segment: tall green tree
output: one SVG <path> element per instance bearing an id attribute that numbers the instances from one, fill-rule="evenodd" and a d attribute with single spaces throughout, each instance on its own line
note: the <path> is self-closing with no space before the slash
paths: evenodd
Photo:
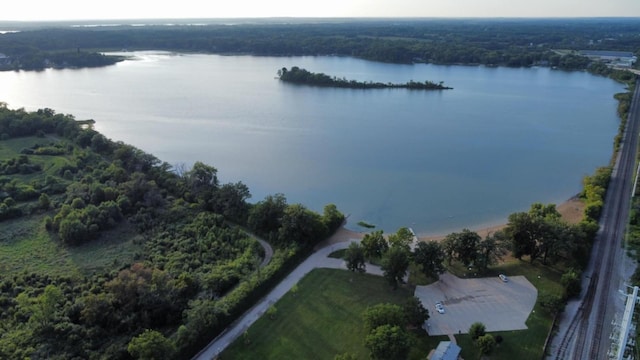
<path id="1" fill-rule="evenodd" d="M 371 233 L 365 234 L 361 242 L 364 252 L 366 258 L 371 259 L 377 258 L 381 258 L 383 254 L 387 251 L 389 247 L 382 230 L 378 230 Z"/>
<path id="2" fill-rule="evenodd" d="M 364 252 L 362 246 L 356 242 L 352 242 L 346 250 L 345 259 L 347 266 L 348 270 L 353 271 L 364 272 L 366 268 Z"/>
<path id="3" fill-rule="evenodd" d="M 561 220 L 561 217 L 554 204 L 545 205 L 538 203 L 534 203 L 528 212 L 519 212 L 510 215 L 508 223 L 504 231 L 506 235 L 511 241 L 513 254 L 516 258 L 520 259 L 524 256 L 529 255 L 531 263 L 541 257 L 544 264 L 549 257 L 555 258 L 563 249 L 569 252 L 576 240 L 575 239 L 579 233 L 576 229 L 574 233 L 572 228 Z"/>
<path id="4" fill-rule="evenodd" d="M 313 246 L 327 235 L 327 229 L 320 215 L 314 212 L 309 210 L 301 204 L 288 205 L 284 212 L 281 222 L 281 226 L 279 230 L 278 239 L 280 244 L 296 243 L 303 246 Z"/>
<path id="5" fill-rule="evenodd" d="M 438 280 L 440 274 L 444 273 L 446 269 L 444 265 L 445 253 L 440 243 L 435 241 L 431 241 L 427 242 L 418 242 L 414 251 L 413 258 L 415 263 L 420 266 L 421 270 L 426 276 Z"/>
<path id="6" fill-rule="evenodd" d="M 407 299 L 403 305 L 403 310 L 407 325 L 408 324 L 415 327 L 419 327 L 423 325 L 429 318 L 429 313 L 427 309 L 425 309 L 421 301 L 416 296 L 412 296 Z"/>
<path id="7" fill-rule="evenodd" d="M 406 276 L 410 262 L 409 259 L 409 252 L 402 247 L 391 247 L 384 256 L 382 263 L 382 269 L 385 277 L 393 287 L 394 290 L 397 289 L 399 283 L 404 283 L 404 277 Z"/>
<path id="8" fill-rule="evenodd" d="M 469 334 L 471 338 L 475 341 L 486 333 L 486 328 L 484 324 L 480 322 L 473 322 L 469 329 Z"/>
<path id="9" fill-rule="evenodd" d="M 280 227 L 285 210 L 287 207 L 287 202 L 286 197 L 282 194 L 268 195 L 264 200 L 259 202 L 252 207 L 249 212 L 248 225 L 254 232 L 266 238 L 271 238 L 273 233 L 275 235 Z"/>
<path id="10" fill-rule="evenodd" d="M 477 255 L 477 250 L 481 237 L 476 233 L 467 229 L 463 229 L 462 232 L 456 233 L 452 233 L 446 236 L 443 242 L 443 246 L 445 254 L 451 264 L 451 259 L 454 258 L 467 266 L 475 262 Z"/>
<path id="11" fill-rule="evenodd" d="M 410 251 L 413 240 L 413 234 L 407 227 L 402 227 L 397 230 L 397 232 L 389 235 L 388 240 L 390 247 L 399 247 L 405 249 L 406 251 Z"/>
<path id="12" fill-rule="evenodd" d="M 481 355 L 489 355 L 495 349 L 496 345 L 496 341 L 494 338 L 491 334 L 486 334 L 484 335 L 479 337 L 476 341 L 476 343 L 480 351 Z"/>
<path id="13" fill-rule="evenodd" d="M 383 325 L 373 330 L 365 339 L 365 345 L 371 352 L 372 359 L 381 360 L 403 360 L 407 358 L 412 344 L 410 336 L 399 326 Z"/>
<path id="14" fill-rule="evenodd" d="M 400 326 L 404 326 L 406 322 L 405 312 L 399 305 L 387 303 L 381 303 L 366 308 L 363 313 L 364 327 L 366 332 L 369 333 L 380 326 L 385 325 Z"/>
<path id="15" fill-rule="evenodd" d="M 329 232 L 335 232 L 338 228 L 342 226 L 345 220 L 345 216 L 340 212 L 335 204 L 329 204 L 324 207 L 323 212 L 323 216 L 322 220 Z"/>
<path id="16" fill-rule="evenodd" d="M 230 220 L 240 224 L 245 224 L 248 216 L 249 208 L 247 201 L 251 196 L 249 189 L 245 184 L 241 182 L 224 184 L 214 191 L 212 197 L 209 201 L 209 208 L 215 212 L 223 215 Z"/>
<path id="17" fill-rule="evenodd" d="M 579 295 L 582 289 L 581 284 L 581 274 L 579 270 L 573 269 L 568 269 L 561 277 L 561 283 L 564 287 L 566 296 L 567 298 L 571 298 Z"/>
<path id="18" fill-rule="evenodd" d="M 500 231 L 488 235 L 478 243 L 478 253 L 476 261 L 476 264 L 480 271 L 485 272 L 490 265 L 496 264 L 506 253 L 508 244 L 502 231 Z"/>
<path id="19" fill-rule="evenodd" d="M 456 233 L 452 233 L 445 236 L 441 243 L 442 248 L 444 252 L 448 265 L 452 265 L 452 261 L 455 259 L 456 251 L 458 244 L 458 238 Z"/>

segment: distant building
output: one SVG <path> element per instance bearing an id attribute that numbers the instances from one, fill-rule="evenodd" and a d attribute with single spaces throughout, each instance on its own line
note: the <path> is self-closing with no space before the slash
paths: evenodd
<path id="1" fill-rule="evenodd" d="M 450 341 L 441 341 L 435 350 L 430 353 L 427 360 L 456 360 L 460 359 L 460 355 L 461 349 L 458 345 Z"/>
<path id="2" fill-rule="evenodd" d="M 580 54 L 589 58 L 595 61 L 599 61 L 607 64 L 613 67 L 621 67 L 630 68 L 637 61 L 637 57 L 631 52 L 607 51 L 585 50 L 581 50 Z"/>

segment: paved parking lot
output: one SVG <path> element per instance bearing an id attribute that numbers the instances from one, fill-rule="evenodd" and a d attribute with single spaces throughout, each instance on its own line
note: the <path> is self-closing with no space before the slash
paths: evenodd
<path id="1" fill-rule="evenodd" d="M 461 279 L 446 273 L 441 276 L 439 281 L 429 286 L 416 286 L 415 294 L 429 311 L 430 315 L 426 328 L 430 335 L 439 335 L 467 333 L 472 323 L 481 322 L 485 325 L 487 331 L 502 331 L 527 329 L 525 322 L 534 307 L 537 296 L 537 289 L 523 276 L 510 277 L 508 282 L 501 281 L 498 277 L 470 279 Z M 441 314 L 436 311 L 434 304 L 439 301 L 445 306 L 445 313 Z"/>

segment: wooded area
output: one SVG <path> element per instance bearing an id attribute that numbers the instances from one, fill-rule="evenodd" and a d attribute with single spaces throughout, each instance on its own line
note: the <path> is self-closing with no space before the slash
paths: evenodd
<path id="1" fill-rule="evenodd" d="M 0 52 L 9 57 L 0 63 L 0 69 L 42 69 L 48 67 L 79 67 L 102 66 L 119 61 L 120 57 L 105 57 L 95 51 L 146 50 L 160 50 L 225 54 L 248 54 L 266 56 L 338 55 L 392 63 L 481 64 L 492 66 L 552 66 L 564 69 L 586 69 L 590 62 L 586 57 L 553 50 L 614 50 L 638 53 L 640 46 L 640 20 L 632 18 L 598 19 L 384 19 L 305 22 L 273 22 L 237 23 L 231 26 L 214 23 L 204 26 L 174 25 L 70 27 L 69 25 L 43 28 L 38 27 L 0 36 Z"/>
<path id="2" fill-rule="evenodd" d="M 111 141 L 89 127 L 81 125 L 71 116 L 44 109 L 34 112 L 7 109 L 4 105 L 0 107 L 0 151 L 4 160 L 0 163 L 0 219 L 5 234 L 0 241 L 6 249 L 15 248 L 34 239 L 40 239 L 39 246 L 52 246 L 62 252 L 91 247 L 93 242 L 100 242 L 99 248 L 114 246 L 123 254 L 94 272 L 75 263 L 68 266 L 70 273 L 64 273 L 61 258 L 44 271 L 40 271 L 39 259 L 32 254 L 43 250 L 34 246 L 22 249 L 32 259 L 30 264 L 3 263 L 0 293 L 0 358 L 88 359 L 93 358 L 128 359 L 134 354 L 150 351 L 150 347 L 164 350 L 161 358 L 189 358 L 274 285 L 319 241 L 328 236 L 344 222 L 344 216 L 332 205 L 328 205 L 323 214 L 318 214 L 299 204 L 288 204 L 284 195 L 276 194 L 254 204 L 248 203 L 249 189 L 242 183 L 219 184 L 215 167 L 198 162 L 190 169 L 181 173 L 151 155 L 124 143 Z M 267 239 L 277 248 L 267 267 L 259 268 L 265 252 L 248 230 Z M 129 247 L 135 250 L 130 260 L 125 259 Z"/>
<path id="3" fill-rule="evenodd" d="M 326 87 L 348 88 L 359 89 L 373 89 L 396 88 L 403 88 L 411 90 L 445 90 L 453 88 L 444 86 L 442 82 L 436 83 L 430 81 L 418 82 L 412 80 L 403 84 L 385 83 L 369 81 L 364 82 L 353 80 L 348 80 L 345 78 L 340 79 L 336 77 L 332 77 L 323 73 L 313 73 L 305 69 L 294 66 L 289 70 L 285 66 L 277 72 L 280 80 L 286 82 L 303 85 Z"/>

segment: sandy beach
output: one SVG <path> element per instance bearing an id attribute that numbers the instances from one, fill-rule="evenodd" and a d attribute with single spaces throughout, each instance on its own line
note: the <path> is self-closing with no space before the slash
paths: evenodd
<path id="1" fill-rule="evenodd" d="M 583 218 L 584 203 L 576 196 L 556 206 L 557 210 L 561 214 L 563 219 L 569 223 L 574 224 L 579 222 Z M 351 239 L 361 239 L 368 231 L 356 231 L 341 227 L 334 235 L 317 246 L 318 249 L 328 245 L 347 241 Z M 469 229 L 476 232 L 482 237 L 499 230 L 505 227 L 507 223 L 498 225 L 474 229 Z M 420 241 L 429 241 L 433 240 L 440 241 L 448 234 L 417 234 Z M 461 231 L 462 229 L 456 230 L 457 231 Z"/>

